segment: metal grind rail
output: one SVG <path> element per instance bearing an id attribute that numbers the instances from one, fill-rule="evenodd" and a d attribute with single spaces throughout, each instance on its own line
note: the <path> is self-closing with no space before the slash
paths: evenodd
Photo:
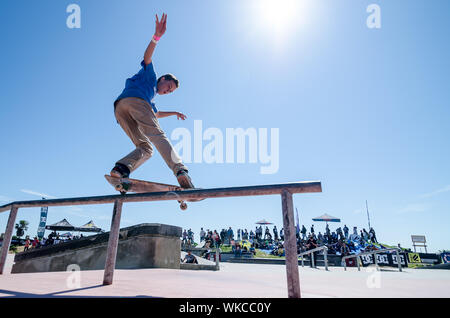
<path id="1" fill-rule="evenodd" d="M 123 202 L 137 202 L 200 199 L 269 195 L 281 195 L 283 224 L 285 235 L 286 269 L 288 294 L 289 298 L 301 298 L 298 266 L 297 249 L 293 207 L 293 194 L 302 193 L 313 193 L 322 192 L 321 181 L 306 181 L 280 184 L 247 186 L 176 191 L 143 193 L 72 198 L 26 201 L 18 201 L 0 206 L 0 212 L 10 211 L 2 247 L 0 253 L 0 275 L 3 273 L 15 223 L 17 214 L 19 208 L 63 206 L 103 204 L 114 203 L 104 273 L 103 285 L 112 285 L 119 237 L 120 224 Z"/>
<path id="2" fill-rule="evenodd" d="M 306 255 L 311 254 L 311 265 L 315 268 L 317 267 L 316 264 L 314 257 L 314 252 L 322 251 L 323 249 L 324 256 L 325 270 L 329 271 L 328 270 L 328 248 L 325 246 L 321 246 L 298 254 L 299 257 L 301 257 L 302 267 L 304 267 L 304 257 L 302 256 Z"/>

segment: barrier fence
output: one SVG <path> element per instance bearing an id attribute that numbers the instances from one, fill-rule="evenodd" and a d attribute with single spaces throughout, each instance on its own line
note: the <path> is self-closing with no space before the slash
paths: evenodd
<path id="1" fill-rule="evenodd" d="M 361 253 L 352 255 L 346 256 L 342 258 L 342 262 L 344 263 L 344 268 L 345 272 L 347 270 L 346 259 L 357 258 L 356 261 L 358 269 L 359 272 L 360 270 L 359 258 L 360 256 L 369 255 L 373 255 L 377 270 L 379 271 L 378 258 L 377 260 L 376 254 L 381 253 L 391 252 L 395 252 L 396 254 L 398 266 L 399 271 L 402 272 L 402 267 L 400 258 L 400 254 L 401 250 L 397 248 L 390 248 L 388 249 L 384 249 L 366 252 Z"/>
<path id="2" fill-rule="evenodd" d="M 328 248 L 325 246 L 321 246 L 298 254 L 298 256 L 300 256 L 301 257 L 302 267 L 304 267 L 304 260 L 303 256 L 306 255 L 311 254 L 311 265 L 315 268 L 317 267 L 316 264 L 314 257 L 314 252 L 321 251 L 323 250 L 324 256 L 325 270 L 328 270 Z"/>
<path id="3" fill-rule="evenodd" d="M 283 226 L 285 234 L 286 269 L 288 298 L 301 298 L 298 267 L 297 248 L 293 206 L 293 194 L 302 193 L 313 193 L 322 192 L 321 181 L 308 181 L 304 182 L 295 182 L 282 184 L 262 185 L 205 189 L 195 189 L 179 191 L 143 193 L 72 198 L 26 201 L 17 201 L 0 207 L 0 212 L 10 211 L 2 247 L 0 253 L 0 275 L 3 274 L 7 255 L 10 245 L 17 214 L 19 208 L 81 205 L 104 204 L 114 203 L 104 272 L 103 285 L 112 285 L 119 237 L 120 224 L 123 202 L 136 202 L 180 200 L 234 197 L 270 195 L 281 195 Z"/>

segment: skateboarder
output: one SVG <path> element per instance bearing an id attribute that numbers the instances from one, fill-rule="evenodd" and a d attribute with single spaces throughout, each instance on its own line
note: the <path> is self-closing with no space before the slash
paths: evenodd
<path id="1" fill-rule="evenodd" d="M 163 95 L 171 93 L 179 86 L 179 81 L 170 73 L 157 78 L 153 66 L 152 56 L 158 42 L 166 30 L 167 15 L 163 14 L 160 21 L 156 14 L 156 23 L 155 32 L 145 52 L 140 71 L 132 77 L 127 79 L 123 91 L 114 103 L 114 110 L 117 121 L 137 148 L 123 158 L 116 162 L 115 166 L 111 171 L 111 176 L 124 178 L 128 178 L 131 173 L 152 156 L 153 152 L 152 145 L 156 147 L 168 166 L 173 172 L 182 188 L 194 188 L 191 179 L 188 174 L 188 168 L 184 165 L 159 124 L 158 119 L 170 116 L 175 116 L 179 119 L 185 120 L 186 116 L 179 112 L 166 112 L 158 111 L 153 101 L 156 94 Z"/>

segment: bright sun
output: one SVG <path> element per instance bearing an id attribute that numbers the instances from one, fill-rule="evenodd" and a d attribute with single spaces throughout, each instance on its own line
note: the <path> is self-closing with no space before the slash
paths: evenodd
<path id="1" fill-rule="evenodd" d="M 299 24 L 303 23 L 306 16 L 305 12 L 307 8 L 308 0 L 258 0 L 254 2 L 257 13 L 256 14 L 260 24 L 270 32 L 274 32 L 278 36 L 290 31 Z"/>

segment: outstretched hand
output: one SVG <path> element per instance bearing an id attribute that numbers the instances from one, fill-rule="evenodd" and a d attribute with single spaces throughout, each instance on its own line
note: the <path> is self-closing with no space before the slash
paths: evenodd
<path id="1" fill-rule="evenodd" d="M 156 21 L 155 32 L 155 36 L 160 37 L 164 34 L 166 30 L 167 14 L 163 14 L 160 21 L 157 14 L 156 15 Z"/>
<path id="2" fill-rule="evenodd" d="M 186 115 L 183 114 L 179 112 L 176 113 L 176 114 L 178 121 L 180 119 L 185 120 L 186 119 Z"/>

